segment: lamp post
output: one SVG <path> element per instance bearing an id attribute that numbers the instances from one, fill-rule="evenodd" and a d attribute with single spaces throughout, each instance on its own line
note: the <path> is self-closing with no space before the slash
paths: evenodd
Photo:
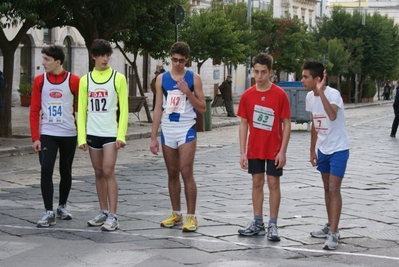
<path id="1" fill-rule="evenodd" d="M 246 66 L 246 74 L 245 89 L 249 88 L 251 84 L 251 71 L 250 73 L 251 65 L 251 58 L 252 57 L 248 56 Z M 249 32 L 251 32 L 251 18 L 252 4 L 252 0 L 248 0 L 247 9 L 247 20 L 249 23 Z"/>

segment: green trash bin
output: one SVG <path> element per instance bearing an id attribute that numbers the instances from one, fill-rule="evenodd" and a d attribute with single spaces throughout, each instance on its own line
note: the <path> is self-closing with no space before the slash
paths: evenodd
<path id="1" fill-rule="evenodd" d="M 205 121 L 205 131 L 211 131 L 212 129 L 212 113 L 211 104 L 213 99 L 209 96 L 206 96 L 205 98 L 206 104 Z"/>

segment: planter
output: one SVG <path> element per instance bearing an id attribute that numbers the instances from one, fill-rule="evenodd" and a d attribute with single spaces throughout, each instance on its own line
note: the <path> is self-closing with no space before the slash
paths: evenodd
<path id="1" fill-rule="evenodd" d="M 341 96 L 342 98 L 344 103 L 348 103 L 348 99 L 347 95 L 343 95 Z"/>
<path id="2" fill-rule="evenodd" d="M 373 102 L 374 97 L 373 99 L 373 97 L 369 97 L 368 102 Z"/>
<path id="3" fill-rule="evenodd" d="M 361 102 L 364 103 L 370 102 L 369 101 L 369 99 L 367 98 L 361 98 Z"/>
<path id="4" fill-rule="evenodd" d="M 20 100 L 21 106 L 28 107 L 31 105 L 31 96 L 25 95 L 20 95 Z"/>

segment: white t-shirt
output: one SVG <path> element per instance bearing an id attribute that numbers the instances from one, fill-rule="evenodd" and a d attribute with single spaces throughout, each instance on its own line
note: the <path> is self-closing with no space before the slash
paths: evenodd
<path id="1" fill-rule="evenodd" d="M 330 103 L 338 106 L 337 118 L 333 121 L 330 120 L 324 108 L 321 100 L 319 96 L 315 96 L 313 91 L 309 92 L 306 97 L 306 111 L 312 112 L 313 122 L 317 132 L 317 142 L 316 146 L 323 154 L 330 155 L 336 152 L 350 149 L 349 148 L 349 140 L 346 131 L 343 101 L 339 91 L 328 86 L 327 86 L 324 93 Z"/>

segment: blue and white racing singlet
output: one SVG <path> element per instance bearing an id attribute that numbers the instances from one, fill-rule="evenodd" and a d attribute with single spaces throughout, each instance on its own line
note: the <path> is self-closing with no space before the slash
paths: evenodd
<path id="1" fill-rule="evenodd" d="M 196 111 L 189 100 L 188 100 L 187 96 L 183 93 L 176 87 L 177 81 L 172 78 L 169 71 L 163 73 L 162 80 L 163 99 L 163 103 L 162 126 L 168 126 L 175 125 L 177 121 L 182 125 L 194 125 L 196 117 Z M 184 79 L 187 83 L 189 88 L 193 93 L 194 89 L 194 72 L 191 70 L 186 70 L 184 77 Z"/>

